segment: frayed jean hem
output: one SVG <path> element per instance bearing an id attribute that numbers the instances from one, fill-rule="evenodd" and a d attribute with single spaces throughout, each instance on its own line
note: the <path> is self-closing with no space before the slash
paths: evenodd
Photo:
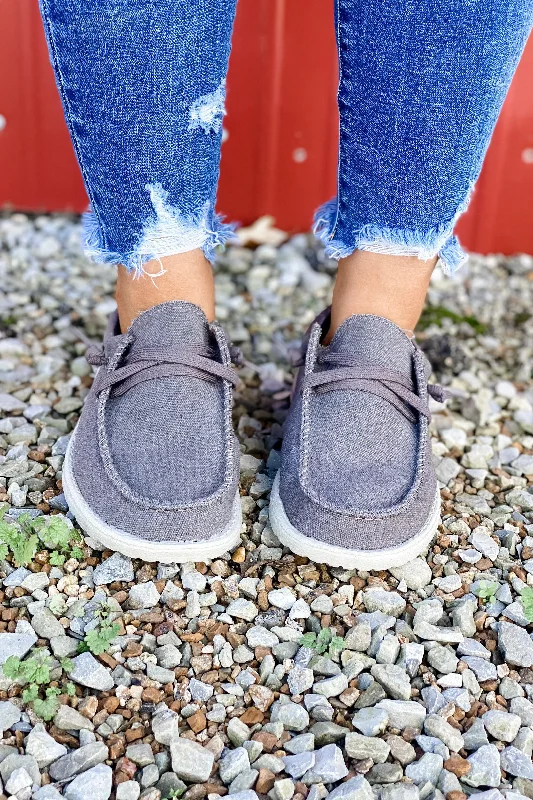
<path id="1" fill-rule="evenodd" d="M 366 224 L 356 231 L 353 244 L 348 244 L 334 237 L 337 214 L 337 200 L 333 199 L 321 206 L 315 214 L 313 230 L 316 236 L 325 246 L 326 255 L 337 260 L 349 256 L 357 249 L 383 254 L 403 256 L 415 256 L 422 260 L 428 260 L 438 255 L 444 274 L 451 275 L 467 261 L 467 255 L 462 249 L 457 237 L 453 235 L 454 219 L 451 226 L 439 226 L 423 233 L 418 231 L 405 229 L 384 227 L 373 224 Z"/>
<path id="2" fill-rule="evenodd" d="M 130 272 L 156 277 L 165 271 L 161 262 L 161 258 L 201 248 L 210 264 L 215 260 L 216 248 L 231 240 L 236 240 L 235 225 L 224 222 L 222 217 L 215 213 L 211 203 L 207 202 L 199 214 L 185 215 L 168 203 L 168 193 L 158 184 L 150 184 L 145 187 L 150 195 L 154 212 L 146 222 L 138 244 L 133 251 L 121 252 L 108 246 L 102 227 L 96 214 L 90 211 L 83 215 L 84 250 L 87 256 L 97 263 L 121 264 Z M 159 261 L 161 269 L 158 273 L 145 272 L 143 265 L 152 260 Z"/>

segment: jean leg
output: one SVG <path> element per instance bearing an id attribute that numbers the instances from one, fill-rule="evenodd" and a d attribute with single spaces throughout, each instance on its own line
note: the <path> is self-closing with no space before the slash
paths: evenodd
<path id="1" fill-rule="evenodd" d="M 529 0 L 394 0 L 337 0 L 336 16 L 340 74 L 339 90 L 340 142 L 337 197 L 318 210 L 315 220 L 315 232 L 326 244 L 328 254 L 340 259 L 359 249 L 394 255 L 415 255 L 426 260 L 439 253 L 444 270 L 452 273 L 466 258 L 452 233 L 456 220 L 466 208 L 500 110 L 533 22 L 533 6 Z"/>
<path id="2" fill-rule="evenodd" d="M 214 212 L 218 178 L 226 77 L 236 0 L 39 0 L 51 58 L 66 117 L 91 204 L 91 212 L 85 216 L 85 249 L 97 261 L 123 264 L 129 269 L 141 270 L 145 261 L 202 247 L 209 259 L 214 246 L 231 236 L 231 227 L 223 224 Z"/>

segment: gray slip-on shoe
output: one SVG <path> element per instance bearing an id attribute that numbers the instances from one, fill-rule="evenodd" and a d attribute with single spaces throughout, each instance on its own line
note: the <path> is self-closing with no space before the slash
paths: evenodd
<path id="1" fill-rule="evenodd" d="M 126 333 L 121 335 L 116 312 L 111 316 L 102 349 L 90 346 L 86 359 L 99 368 L 76 428 L 70 440 L 63 469 L 63 489 L 71 511 L 87 534 L 110 549 L 149 561 L 174 562 L 202 561 L 219 556 L 240 543 L 241 509 L 238 487 L 239 471 L 239 446 L 232 427 L 232 389 L 238 379 L 232 368 L 230 350 L 221 327 L 216 323 L 209 324 L 202 310 L 194 304 L 176 301 L 163 303 L 140 314 Z"/>
<path id="2" fill-rule="evenodd" d="M 311 327 L 305 343 L 305 362 L 297 378 L 292 404 L 285 426 L 280 469 L 275 479 L 270 502 L 270 523 L 279 540 L 296 553 L 320 563 L 364 570 L 381 570 L 407 563 L 428 547 L 440 523 L 440 497 L 432 461 L 429 426 L 428 394 L 442 400 L 443 389 L 426 384 L 432 369 L 423 354 L 398 326 L 383 318 L 371 315 L 354 315 L 341 324 L 329 346 L 320 345 L 329 323 L 329 314 L 323 313 Z"/>

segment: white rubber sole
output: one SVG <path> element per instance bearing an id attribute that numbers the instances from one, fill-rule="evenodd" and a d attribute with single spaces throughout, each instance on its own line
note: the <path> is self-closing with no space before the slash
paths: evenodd
<path id="1" fill-rule="evenodd" d="M 288 518 L 279 494 L 279 472 L 275 478 L 271 492 L 269 512 L 271 526 L 278 539 L 294 553 L 308 558 L 317 563 L 323 563 L 331 566 L 364 571 L 388 569 L 401 566 L 414 559 L 428 548 L 436 533 L 440 520 L 440 494 L 438 490 L 429 516 L 422 529 L 406 542 L 398 547 L 369 551 L 345 548 L 321 542 L 303 534 L 294 527 Z"/>
<path id="2" fill-rule="evenodd" d="M 239 544 L 242 524 L 242 513 L 239 492 L 237 491 L 233 505 L 232 518 L 222 533 L 215 538 L 196 542 L 177 542 L 165 541 L 161 542 L 143 539 L 109 525 L 92 510 L 83 497 L 78 487 L 72 471 L 71 458 L 73 436 L 68 445 L 62 472 L 63 490 L 70 510 L 85 533 L 110 549 L 132 558 L 139 558 L 149 562 L 174 563 L 201 561 L 216 558 L 233 549 Z"/>

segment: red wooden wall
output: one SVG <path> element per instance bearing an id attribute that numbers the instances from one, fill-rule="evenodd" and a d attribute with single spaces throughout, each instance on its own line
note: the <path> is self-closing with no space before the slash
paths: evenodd
<path id="1" fill-rule="evenodd" d="M 308 229 L 314 208 L 334 194 L 336 181 L 336 59 L 331 0 L 239 0 L 228 82 L 227 115 L 224 121 L 228 136 L 223 146 L 219 209 L 230 218 L 247 224 L 266 212 L 274 216 L 279 227 L 292 231 Z M 0 207 L 32 211 L 85 210 L 87 201 L 61 110 L 35 0 L 0 0 Z M 458 224 L 458 233 L 467 248 L 481 252 L 533 252 L 533 39 L 525 52 L 498 123 L 470 209 Z"/>

